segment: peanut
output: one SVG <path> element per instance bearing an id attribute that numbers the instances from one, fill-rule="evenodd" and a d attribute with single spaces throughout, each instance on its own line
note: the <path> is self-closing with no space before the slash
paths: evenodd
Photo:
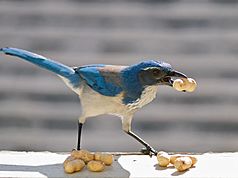
<path id="1" fill-rule="evenodd" d="M 87 167 L 89 171 L 96 172 L 100 172 L 104 170 L 105 168 L 105 164 L 101 161 L 97 161 L 93 160 L 89 162 L 88 161 Z"/>
<path id="2" fill-rule="evenodd" d="M 169 157 L 168 153 L 164 152 L 160 152 L 157 154 L 157 158 L 159 166 L 163 167 L 167 167 L 170 162 L 170 155 Z"/>
<path id="3" fill-rule="evenodd" d="M 83 160 L 79 159 L 74 159 L 74 160 L 66 162 L 64 165 L 64 168 L 65 172 L 70 174 L 76 172 L 80 171 L 84 168 L 85 164 Z"/>
<path id="4" fill-rule="evenodd" d="M 106 154 L 105 152 L 105 154 L 97 152 L 96 154 L 95 152 L 95 159 L 96 161 L 100 161 L 104 162 L 105 165 L 110 166 L 113 162 L 113 155 L 109 154 Z"/>
<path id="5" fill-rule="evenodd" d="M 82 159 L 86 164 L 90 161 L 94 159 L 94 154 L 93 154 L 86 150 L 78 150 L 80 151 L 76 150 L 74 150 L 71 152 L 71 156 L 75 158 L 76 159 Z"/>
<path id="6" fill-rule="evenodd" d="M 176 159 L 174 163 L 174 167 L 180 172 L 188 170 L 192 165 L 192 160 L 188 157 L 180 157 Z"/>
<path id="7" fill-rule="evenodd" d="M 197 162 L 197 158 L 193 156 L 190 155 L 186 156 L 188 155 L 183 155 L 178 154 L 174 155 L 171 155 L 170 159 L 170 163 L 173 164 L 174 164 L 176 159 L 182 157 L 189 157 L 190 158 L 192 162 L 192 166 L 196 164 Z"/>
<path id="8" fill-rule="evenodd" d="M 194 79 L 190 78 L 183 78 L 181 79 L 176 79 L 173 83 L 173 88 L 174 88 L 178 91 L 185 91 L 192 92 L 196 89 L 197 85 L 196 81 Z"/>

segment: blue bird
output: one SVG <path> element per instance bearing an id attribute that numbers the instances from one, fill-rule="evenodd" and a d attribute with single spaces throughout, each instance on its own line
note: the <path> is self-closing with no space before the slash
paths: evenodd
<path id="1" fill-rule="evenodd" d="M 150 145 L 134 133 L 131 129 L 131 122 L 135 112 L 153 100 L 156 96 L 157 89 L 159 85 L 173 86 L 173 77 L 187 78 L 186 75 L 173 69 L 170 64 L 161 61 L 151 60 L 147 60 L 131 66 L 122 66 L 99 64 L 86 65 L 77 67 L 69 67 L 65 65 L 36 54 L 21 49 L 5 47 L 7 48 L 1 48 L 0 51 L 8 55 L 16 56 L 55 73 L 65 82 L 68 87 L 78 94 L 81 102 L 82 112 L 78 120 L 78 140 L 77 149 L 80 150 L 81 134 L 82 127 L 87 118 L 105 114 L 115 115 L 121 117 L 122 123 L 122 129 L 128 134 L 145 146 L 143 153 L 153 155 L 158 153 Z"/>

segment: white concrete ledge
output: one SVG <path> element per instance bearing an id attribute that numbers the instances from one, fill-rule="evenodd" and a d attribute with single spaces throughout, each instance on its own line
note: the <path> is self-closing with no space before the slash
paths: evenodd
<path id="1" fill-rule="evenodd" d="M 120 154 L 115 156 L 115 160 L 113 166 L 107 167 L 105 171 L 101 173 L 94 173 L 90 172 L 85 169 L 80 172 L 72 174 L 65 174 L 63 168 L 62 164 L 65 159 L 69 154 L 63 153 L 37 152 L 18 152 L 0 151 L 0 177 L 79 177 L 83 178 L 90 177 L 90 178 L 97 177 L 109 178 L 120 177 L 124 178 L 129 177 L 197 177 L 195 178 L 201 177 L 206 178 L 210 177 L 214 178 L 231 177 L 238 178 L 238 153 L 209 153 L 197 155 L 198 161 L 196 167 L 189 170 L 185 172 L 177 172 L 173 167 L 166 168 L 162 168 L 157 165 L 157 161 L 155 157 L 150 158 L 149 156 L 132 154 L 133 155 L 122 155 Z"/>

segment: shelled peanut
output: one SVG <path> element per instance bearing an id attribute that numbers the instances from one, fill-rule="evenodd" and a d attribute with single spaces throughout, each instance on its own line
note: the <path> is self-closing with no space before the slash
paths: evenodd
<path id="1" fill-rule="evenodd" d="M 78 150 L 80 151 L 76 150 L 74 150 L 71 152 L 71 156 L 75 158 L 76 159 L 81 159 L 87 164 L 89 161 L 94 160 L 94 154 L 93 154 L 86 150 Z"/>
<path id="2" fill-rule="evenodd" d="M 86 165 L 88 166 L 86 166 L 89 171 L 96 172 L 100 172 L 104 170 L 105 168 L 105 166 L 110 166 L 113 162 L 113 155 L 109 154 L 102 153 L 96 152 L 98 153 L 94 154 L 86 150 L 73 150 L 70 156 L 66 158 L 66 159 L 63 164 L 65 172 L 70 174 L 72 173 L 81 171 L 85 166 Z"/>
<path id="3" fill-rule="evenodd" d="M 105 165 L 110 166 L 113 162 L 113 155 L 104 153 L 97 152 L 96 154 L 95 152 L 95 160 L 98 161 L 102 161 Z"/>
<path id="4" fill-rule="evenodd" d="M 192 164 L 192 159 L 191 161 L 190 157 L 187 157 L 183 156 L 185 157 L 180 157 L 176 159 L 174 163 L 174 167 L 180 172 L 187 170 L 190 168 L 191 168 Z"/>
<path id="5" fill-rule="evenodd" d="M 190 78 L 180 78 L 182 79 L 178 79 L 174 80 L 173 84 L 173 88 L 177 90 L 178 91 L 183 91 L 192 92 L 196 89 L 197 85 L 196 81 L 194 79 Z"/>
<path id="6" fill-rule="evenodd" d="M 170 163 L 173 164 L 174 164 L 176 159 L 182 157 L 189 157 L 192 161 L 192 166 L 196 164 L 197 162 L 197 158 L 193 156 L 189 155 L 185 155 L 177 154 L 176 155 L 172 155 L 170 158 Z"/>
<path id="7" fill-rule="evenodd" d="M 91 161 L 87 164 L 87 168 L 89 171 L 96 172 L 102 172 L 105 168 L 105 164 L 101 161 L 91 160 L 93 161 Z"/>
<path id="8" fill-rule="evenodd" d="M 170 161 L 170 155 L 169 157 L 168 153 L 161 151 L 162 152 L 158 152 L 157 157 L 158 162 L 159 166 L 163 167 L 167 167 L 169 165 Z"/>
<path id="9" fill-rule="evenodd" d="M 64 163 L 64 168 L 65 172 L 70 174 L 72 173 L 81 171 L 85 166 L 85 162 L 83 160 L 79 159 L 75 159 L 68 161 Z"/>
<path id="10" fill-rule="evenodd" d="M 171 164 L 178 170 L 176 171 L 185 171 L 192 167 L 193 166 L 197 163 L 197 158 L 193 156 L 189 155 L 179 155 L 181 154 L 173 155 L 169 155 L 168 153 L 164 152 L 158 152 L 157 156 L 158 164 L 159 166 L 164 167 L 168 167 L 170 163 Z"/>

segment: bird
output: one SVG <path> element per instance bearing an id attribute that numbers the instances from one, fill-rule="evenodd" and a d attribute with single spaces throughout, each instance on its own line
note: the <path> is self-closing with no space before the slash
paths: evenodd
<path id="1" fill-rule="evenodd" d="M 131 124 L 135 112 L 139 110 L 156 98 L 157 90 L 160 85 L 173 87 L 174 78 L 188 78 L 185 74 L 173 69 L 171 65 L 163 61 L 151 59 L 141 61 L 135 64 L 127 66 L 122 65 L 96 64 L 83 65 L 78 67 L 71 67 L 34 53 L 21 49 L 9 47 L 0 48 L 0 52 L 13 56 L 18 57 L 56 74 L 63 80 L 68 87 L 76 93 L 79 97 L 82 109 L 82 112 L 78 119 L 78 125 L 77 150 L 81 149 L 82 128 L 87 118 L 108 114 L 120 117 L 122 122 L 122 130 L 142 144 L 144 147 L 141 151 L 145 154 L 156 155 L 157 151 L 153 147 L 132 131 Z"/>

